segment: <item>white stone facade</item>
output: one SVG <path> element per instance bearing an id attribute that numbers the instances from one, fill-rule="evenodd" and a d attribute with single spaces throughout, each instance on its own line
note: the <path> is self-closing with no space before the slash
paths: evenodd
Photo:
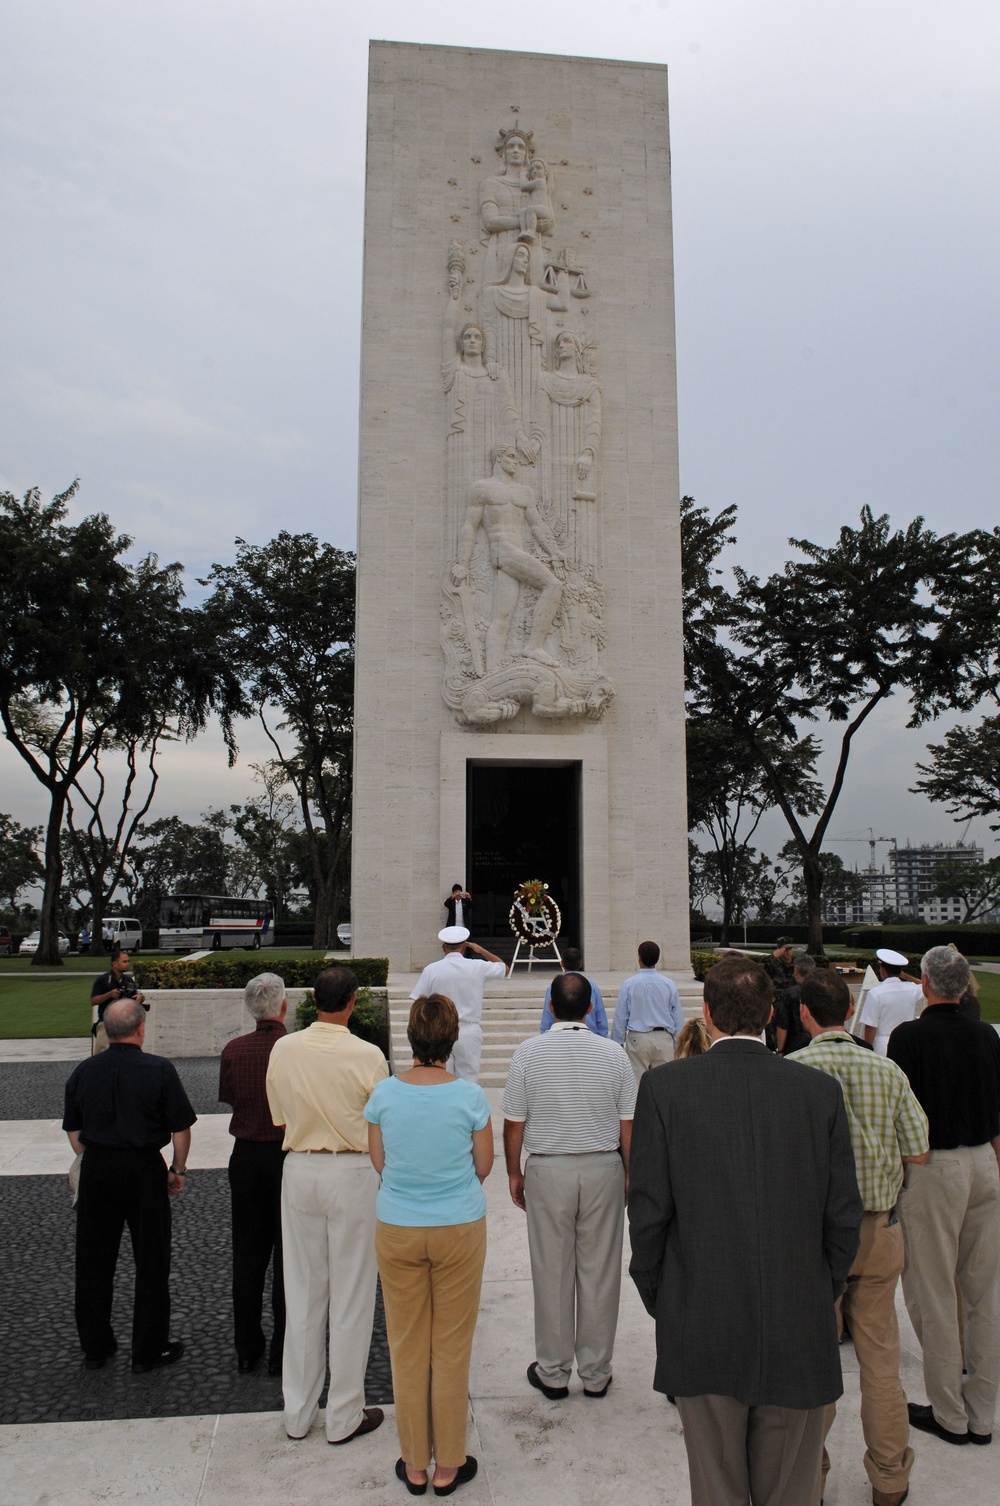
<path id="1" fill-rule="evenodd" d="M 378 42 L 371 49 L 362 370 L 352 926 L 358 955 L 388 955 L 393 969 L 419 968 L 435 954 L 444 893 L 466 872 L 466 771 L 469 763 L 576 764 L 580 770 L 581 938 L 589 969 L 630 969 L 640 939 L 659 940 L 667 969 L 689 967 L 682 645 L 672 261 L 666 68 L 653 65 Z"/>

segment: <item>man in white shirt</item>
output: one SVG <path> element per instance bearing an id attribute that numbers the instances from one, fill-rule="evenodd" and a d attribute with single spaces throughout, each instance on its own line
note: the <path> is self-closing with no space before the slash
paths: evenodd
<path id="1" fill-rule="evenodd" d="M 425 967 L 411 996 L 411 1000 L 437 993 L 449 998 L 455 1005 L 459 1018 L 459 1036 L 448 1064 L 448 1070 L 467 1081 L 478 1082 L 482 1047 L 481 1021 L 485 984 L 488 979 L 507 977 L 508 969 L 502 960 L 471 941 L 468 929 L 463 926 L 447 926 L 437 934 L 445 956 Z M 478 954 L 476 958 L 467 957 L 468 949 Z"/>
<path id="2" fill-rule="evenodd" d="M 921 984 L 905 982 L 900 975 L 908 964 L 908 958 L 892 949 L 880 949 L 875 953 L 879 963 L 881 982 L 866 995 L 861 1017 L 865 1040 L 874 1046 L 876 1053 L 886 1056 L 890 1033 L 901 1023 L 915 1019 L 924 1003 Z"/>

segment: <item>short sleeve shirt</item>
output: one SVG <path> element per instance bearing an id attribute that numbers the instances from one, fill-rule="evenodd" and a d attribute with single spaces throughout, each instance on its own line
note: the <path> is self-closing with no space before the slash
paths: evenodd
<path id="1" fill-rule="evenodd" d="M 550 1031 L 522 1042 L 514 1053 L 502 1102 L 502 1111 L 506 1119 L 524 1122 L 524 1150 L 529 1154 L 583 1154 L 618 1150 L 620 1145 L 620 1121 L 633 1117 L 637 1088 L 633 1069 L 627 1055 L 618 1045 L 587 1030 L 582 1023 L 557 1021 Z"/>
<path id="2" fill-rule="evenodd" d="M 924 1001 L 921 985 L 904 982 L 901 978 L 890 977 L 869 991 L 862 1010 L 861 1025 L 875 1028 L 874 1048 L 879 1055 L 886 1056 L 889 1036 L 897 1026 L 916 1017 Z"/>
<path id="3" fill-rule="evenodd" d="M 490 1106 L 481 1086 L 461 1079 L 429 1085 L 409 1083 L 393 1077 L 378 1084 L 364 1110 L 365 1119 L 380 1127 L 386 1159 L 376 1203 L 376 1217 L 383 1223 L 412 1227 L 430 1227 L 474 1222 L 486 1215 L 486 1198 L 473 1165 L 472 1135 L 490 1121 Z"/>
<path id="4" fill-rule="evenodd" d="M 451 952 L 426 967 L 410 997 L 413 1000 L 437 992 L 450 999 L 455 1004 L 460 1022 L 478 1024 L 481 1019 L 485 982 L 491 978 L 502 978 L 506 976 L 506 966 L 501 962 L 494 963 L 480 958 L 468 958 L 457 952 Z"/>
<path id="5" fill-rule="evenodd" d="M 173 1064 L 164 1058 L 144 1053 L 137 1044 L 112 1043 L 109 1049 L 79 1064 L 66 1082 L 62 1129 L 79 1133 L 83 1144 L 123 1148 L 161 1148 L 168 1144 L 172 1134 L 188 1129 L 197 1119 Z"/>

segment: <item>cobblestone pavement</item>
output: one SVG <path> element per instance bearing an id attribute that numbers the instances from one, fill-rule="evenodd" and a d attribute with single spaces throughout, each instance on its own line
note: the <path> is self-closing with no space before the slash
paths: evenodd
<path id="1" fill-rule="evenodd" d="M 120 1350 L 101 1372 L 85 1371 L 74 1322 L 74 1217 L 64 1176 L 12 1176 L 3 1180 L 0 1249 L 5 1294 L 0 1315 L 0 1423 L 75 1421 L 274 1411 L 281 1409 L 280 1380 L 263 1373 L 246 1376 L 238 1374 L 231 1330 L 229 1189 L 225 1170 L 196 1172 L 173 1207 L 172 1304 L 171 1336 L 186 1342 L 185 1355 L 176 1365 L 143 1377 L 130 1374 L 129 1347 L 134 1280 L 128 1232 L 123 1239 L 115 1290 L 114 1323 Z M 380 1294 L 366 1380 L 368 1403 L 392 1402 L 391 1377 Z M 3 1098 L 4 1116 L 13 1112 Z"/>
<path id="2" fill-rule="evenodd" d="M 76 1066 L 75 1062 L 46 1061 L 42 1062 L 0 1062 L 0 1118 L 14 1120 L 62 1118 L 65 1082 Z M 219 1059 L 213 1058 L 181 1058 L 174 1062 L 195 1111 L 200 1115 L 224 1111 L 218 1100 Z"/>

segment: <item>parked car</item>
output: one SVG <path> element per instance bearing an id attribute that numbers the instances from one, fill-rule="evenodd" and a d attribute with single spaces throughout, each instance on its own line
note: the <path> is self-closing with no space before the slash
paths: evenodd
<path id="1" fill-rule="evenodd" d="M 104 919 L 104 928 L 105 934 L 110 927 L 113 932 L 112 948 L 117 947 L 123 948 L 129 952 L 138 951 L 143 945 L 143 933 L 141 925 L 137 919 L 129 917 L 111 916 Z"/>
<path id="2" fill-rule="evenodd" d="M 6 927 L 0 926 L 0 955 L 8 957 L 12 955 L 13 949 L 13 939 L 10 932 Z"/>
<path id="3" fill-rule="evenodd" d="M 40 931 L 36 930 L 23 939 L 19 948 L 19 954 L 33 954 L 37 952 L 40 942 Z M 58 950 L 60 955 L 64 955 L 70 951 L 70 945 L 68 937 L 60 932 L 58 936 Z"/>
<path id="4" fill-rule="evenodd" d="M 352 941 L 352 932 L 351 923 L 347 922 L 338 924 L 336 933 L 339 942 L 346 948 L 350 949 Z"/>

